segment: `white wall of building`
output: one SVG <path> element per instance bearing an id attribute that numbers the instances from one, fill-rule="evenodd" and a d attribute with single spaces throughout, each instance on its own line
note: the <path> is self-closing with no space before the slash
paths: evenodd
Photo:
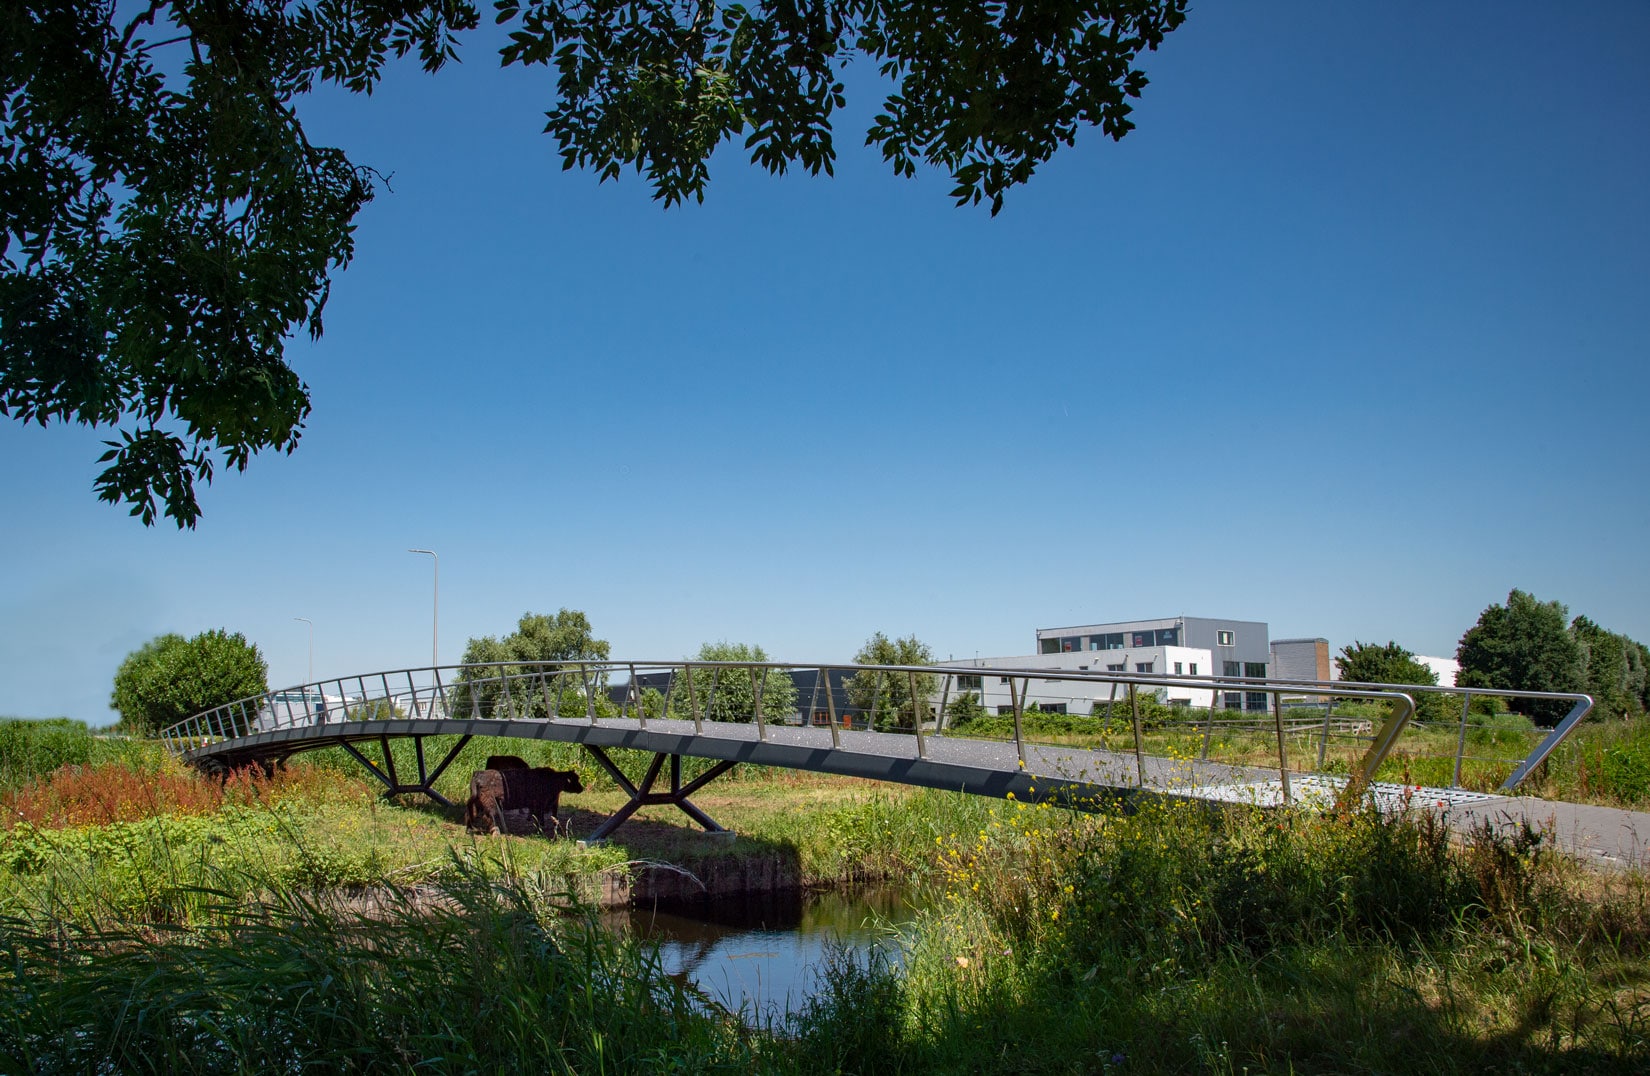
<path id="1" fill-rule="evenodd" d="M 1108 672 L 1111 665 L 1121 665 L 1126 673 L 1139 674 L 1141 665 L 1150 665 L 1152 675 L 1175 676 L 1178 662 L 1183 676 L 1212 675 L 1212 656 L 1209 650 L 1184 647 L 1154 647 L 1148 648 L 1013 656 L 943 664 L 939 667 L 969 676 L 971 668 L 986 667 L 1034 670 Z M 1037 704 L 1046 710 L 1063 705 L 1068 713 L 1088 713 L 1096 703 L 1103 707 L 1112 699 L 1127 699 L 1127 686 L 1032 676 L 1026 688 L 1025 707 Z M 1008 681 L 1014 679 L 1013 690 L 1020 690 L 1019 678 L 981 673 L 981 702 L 989 712 L 1011 712 L 1013 702 Z M 1204 708 L 1212 704 L 1213 690 L 1166 685 L 1155 690 L 1160 701 Z M 959 692 L 954 681 L 950 695 L 954 698 Z"/>
<path id="2" fill-rule="evenodd" d="M 1451 658 L 1416 655 L 1414 660 L 1428 667 L 1437 677 L 1437 681 L 1440 686 L 1455 686 L 1460 668 L 1459 663 Z"/>

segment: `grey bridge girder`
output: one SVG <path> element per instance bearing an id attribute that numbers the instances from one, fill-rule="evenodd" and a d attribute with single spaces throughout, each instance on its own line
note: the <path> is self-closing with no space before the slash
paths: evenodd
<path id="1" fill-rule="evenodd" d="M 654 719 L 646 730 L 620 718 L 594 725 L 569 719 L 403 719 L 331 723 L 262 732 L 185 752 L 184 760 L 196 765 L 217 757 L 230 767 L 327 747 L 398 738 L 459 735 L 547 740 L 611 749 L 632 749 L 663 757 L 680 756 L 818 772 L 1029 802 L 1116 803 L 1142 791 L 1063 776 L 1060 772 L 1039 772 L 915 757 L 913 739 L 897 738 L 913 755 L 889 755 L 825 745 L 803 745 L 718 734 L 716 729 L 695 734 L 689 721 L 682 730 L 659 728 L 679 722 Z M 428 791 L 402 785 L 393 791 Z M 1095 752 L 1065 752 L 1062 757 Z"/>

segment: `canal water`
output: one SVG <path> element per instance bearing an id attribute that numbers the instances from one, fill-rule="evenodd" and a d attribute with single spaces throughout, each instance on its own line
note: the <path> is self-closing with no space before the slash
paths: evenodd
<path id="1" fill-rule="evenodd" d="M 613 914 L 609 924 L 658 943 L 666 973 L 684 976 L 721 1004 L 757 1023 L 800 1009 L 819 983 L 818 974 L 833 943 L 859 949 L 878 947 L 898 961 L 900 931 L 909 927 L 920 909 L 904 887 L 882 886 L 846 891 L 805 892 L 790 891 L 659 908 L 640 908 Z"/>

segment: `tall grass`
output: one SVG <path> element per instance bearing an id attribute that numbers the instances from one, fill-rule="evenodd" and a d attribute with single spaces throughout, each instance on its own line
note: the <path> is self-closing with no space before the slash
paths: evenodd
<path id="1" fill-rule="evenodd" d="M 750 1071 L 754 1052 L 737 1022 L 714 1012 L 662 971 L 654 950 L 600 929 L 549 890 L 523 885 L 501 887 L 481 875 L 461 871 L 432 892 L 357 908 L 274 886 L 262 905 L 222 905 L 207 925 L 184 929 L 112 927 L 88 934 L 0 920 L 0 1058 L 10 1072 L 71 1073 L 102 1071 L 173 1073 L 268 1072 L 535 1072 Z"/>
<path id="2" fill-rule="evenodd" d="M 166 754 L 157 743 L 94 734 L 84 722 L 63 718 L 39 719 L 0 718 L 0 791 L 16 788 L 32 780 L 47 776 L 65 766 L 121 761 L 138 768 L 148 768 L 159 764 Z"/>
<path id="3" fill-rule="evenodd" d="M 1641 808 L 1650 802 L 1650 714 L 1629 718 L 1584 723 L 1535 774 L 1529 793 L 1552 798 Z"/>
<path id="4" fill-rule="evenodd" d="M 1550 851 L 1540 834 L 1482 832 L 1460 846 L 1426 816 L 1393 820 L 1366 815 L 1344 820 L 1165 805 L 1129 817 L 1077 818 L 1049 808 L 1010 808 L 935 845 L 943 879 L 941 898 L 899 968 L 842 956 L 825 968 L 825 987 L 799 1018 L 798 1064 L 816 1071 L 1009 1072 L 1301 1071 L 1370 1072 L 1640 1072 L 1650 1060 L 1650 915 L 1643 876 L 1594 876 Z"/>

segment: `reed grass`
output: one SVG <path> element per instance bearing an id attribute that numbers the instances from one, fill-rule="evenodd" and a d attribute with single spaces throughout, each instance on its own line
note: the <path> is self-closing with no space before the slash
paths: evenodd
<path id="1" fill-rule="evenodd" d="M 669 807 L 647 810 L 649 838 L 592 850 L 542 838 L 464 837 L 449 811 L 385 803 L 360 774 L 296 763 L 288 773 L 185 795 L 108 776 L 98 797 L 79 792 L 97 769 L 67 770 L 18 792 L 41 813 L 9 824 L 0 838 L 0 1070 L 42 1072 L 374 1071 L 1127 1073 L 1132 1072 L 1640 1073 L 1650 1066 L 1650 885 L 1641 872 L 1597 873 L 1561 856 L 1537 830 L 1486 828 L 1462 842 L 1427 815 L 1338 817 L 1166 802 L 1096 814 L 824 777 L 755 772 L 741 782 L 708 786 L 699 802 L 742 832 L 734 844 L 703 841 Z M 690 865 L 701 857 L 770 854 L 777 848 L 796 856 L 808 881 L 896 876 L 931 898 L 898 959 L 842 950 L 821 969 L 821 990 L 783 1026 L 731 1013 L 662 972 L 653 948 L 597 928 L 580 904 L 578 879 L 648 855 Z M 597 809 L 619 802 L 616 792 L 596 791 L 576 801 Z M 101 824 L 76 813 L 91 803 L 110 808 Z"/>

